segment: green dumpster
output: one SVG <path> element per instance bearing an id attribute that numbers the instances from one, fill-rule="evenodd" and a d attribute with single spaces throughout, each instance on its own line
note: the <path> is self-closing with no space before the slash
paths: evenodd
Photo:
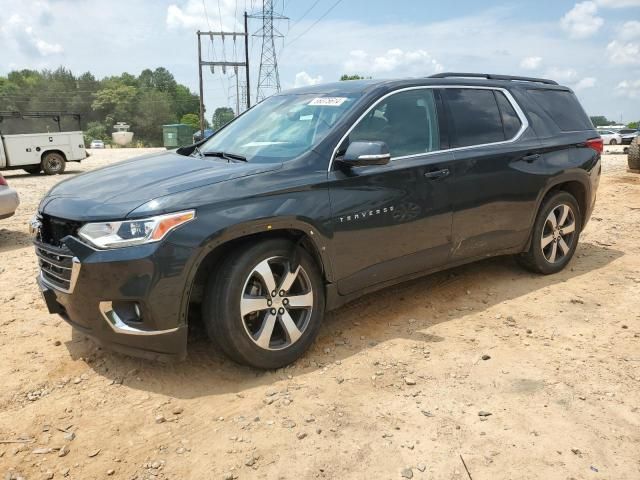
<path id="1" fill-rule="evenodd" d="M 194 130 L 192 126 L 184 124 L 171 124 L 169 125 L 163 125 L 163 144 L 167 149 L 171 149 L 192 144 L 193 142 L 192 137 Z"/>

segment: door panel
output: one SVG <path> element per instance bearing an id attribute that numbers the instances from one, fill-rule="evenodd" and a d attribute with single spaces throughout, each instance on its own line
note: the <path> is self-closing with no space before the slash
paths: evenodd
<path id="1" fill-rule="evenodd" d="M 546 169 L 542 168 L 542 157 L 535 157 L 536 152 L 541 151 L 538 139 L 529 137 L 513 144 L 490 147 L 482 147 L 454 152 L 455 162 L 451 183 L 453 206 L 453 235 L 451 261 L 497 253 L 501 251 L 522 247 L 525 243 L 535 216 L 536 201 L 539 192 L 547 180 Z"/>
<path id="2" fill-rule="evenodd" d="M 449 177 L 430 179 L 425 176 L 428 172 L 453 168 L 452 155 L 446 152 L 415 158 L 392 161 L 389 165 L 355 168 L 350 171 L 334 171 L 329 173 L 330 197 L 334 229 L 333 248 L 333 265 L 340 293 L 347 294 L 372 285 L 413 273 L 437 267 L 446 263 L 451 246 L 451 207 L 449 195 Z"/>
<path id="3" fill-rule="evenodd" d="M 443 96 L 448 128 L 451 135 L 455 164 L 451 181 L 453 209 L 453 234 L 451 262 L 493 254 L 524 246 L 535 214 L 535 207 L 538 193 L 547 180 L 542 167 L 540 142 L 528 125 L 528 121 L 517 105 L 512 104 L 508 92 L 497 89 L 452 88 L 443 90 Z"/>

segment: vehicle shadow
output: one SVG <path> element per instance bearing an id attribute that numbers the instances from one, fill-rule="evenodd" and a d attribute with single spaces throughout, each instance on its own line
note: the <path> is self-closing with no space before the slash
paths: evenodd
<path id="1" fill-rule="evenodd" d="M 33 174 L 28 173 L 22 170 L 10 170 L 2 172 L 2 175 L 7 179 L 34 178 L 43 177 L 47 177 L 49 176 L 43 173 Z M 83 170 L 75 169 L 71 169 L 67 168 L 63 173 L 57 175 L 57 176 L 64 177 L 69 175 L 73 175 L 83 173 Z"/>
<path id="2" fill-rule="evenodd" d="M 32 245 L 32 239 L 27 232 L 0 228 L 0 254 L 23 248 Z"/>
<path id="3" fill-rule="evenodd" d="M 464 317 L 472 310 L 476 314 L 504 302 L 559 284 L 602 268 L 623 255 L 622 251 L 590 243 L 581 243 L 577 251 L 576 256 L 565 270 L 555 275 L 538 275 L 522 270 L 511 257 L 498 257 L 438 273 L 398 285 L 361 298 L 329 314 L 315 343 L 305 355 L 291 366 L 275 371 L 263 371 L 238 365 L 229 360 L 201 335 L 190 341 L 188 358 L 185 362 L 166 364 L 143 360 L 101 350 L 78 332 L 67 346 L 73 358 L 83 358 L 97 374 L 132 388 L 183 399 L 242 392 L 283 379 L 307 374 L 335 361 L 341 361 L 384 342 L 406 339 L 422 343 L 447 342 L 446 338 L 433 334 L 429 331 L 435 325 Z"/>

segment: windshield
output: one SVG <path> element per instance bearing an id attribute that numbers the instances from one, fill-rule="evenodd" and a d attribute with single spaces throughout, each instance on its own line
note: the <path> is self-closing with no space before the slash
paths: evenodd
<path id="1" fill-rule="evenodd" d="M 337 96 L 330 96 L 316 93 L 306 94 L 279 95 L 268 98 L 247 112 L 217 133 L 200 147 L 200 151 L 204 154 L 216 152 L 243 156 L 250 162 L 260 163 L 279 162 L 294 158 L 316 146 L 330 131 L 337 122 L 354 104 L 358 97 L 352 94 Z"/>

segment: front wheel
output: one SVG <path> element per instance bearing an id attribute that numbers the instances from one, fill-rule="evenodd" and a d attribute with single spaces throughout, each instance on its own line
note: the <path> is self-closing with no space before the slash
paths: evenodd
<path id="1" fill-rule="evenodd" d="M 610 145 L 617 145 L 617 140 L 615 139 L 611 139 L 610 141 Z"/>
<path id="2" fill-rule="evenodd" d="M 237 362 L 263 369 L 271 369 L 283 367 L 298 359 L 309 347 L 317 335 L 324 313 L 324 291 L 321 276 L 314 260 L 305 250 L 285 240 L 275 239 L 239 248 L 226 258 L 209 280 L 204 307 L 204 320 L 209 335 L 227 355 Z"/>
<path id="3" fill-rule="evenodd" d="M 45 154 L 43 158 L 41 163 L 42 169 L 47 175 L 52 175 L 61 174 L 65 171 L 66 165 L 66 161 L 63 155 L 59 153 L 55 152 L 50 152 Z"/>
<path id="4" fill-rule="evenodd" d="M 582 215 L 577 201 L 570 193 L 562 191 L 551 195 L 542 204 L 535 222 L 529 251 L 523 253 L 517 258 L 522 265 L 528 269 L 538 273 L 547 274 L 557 273 L 565 267 L 573 256 L 577 246 L 582 225 Z"/>

